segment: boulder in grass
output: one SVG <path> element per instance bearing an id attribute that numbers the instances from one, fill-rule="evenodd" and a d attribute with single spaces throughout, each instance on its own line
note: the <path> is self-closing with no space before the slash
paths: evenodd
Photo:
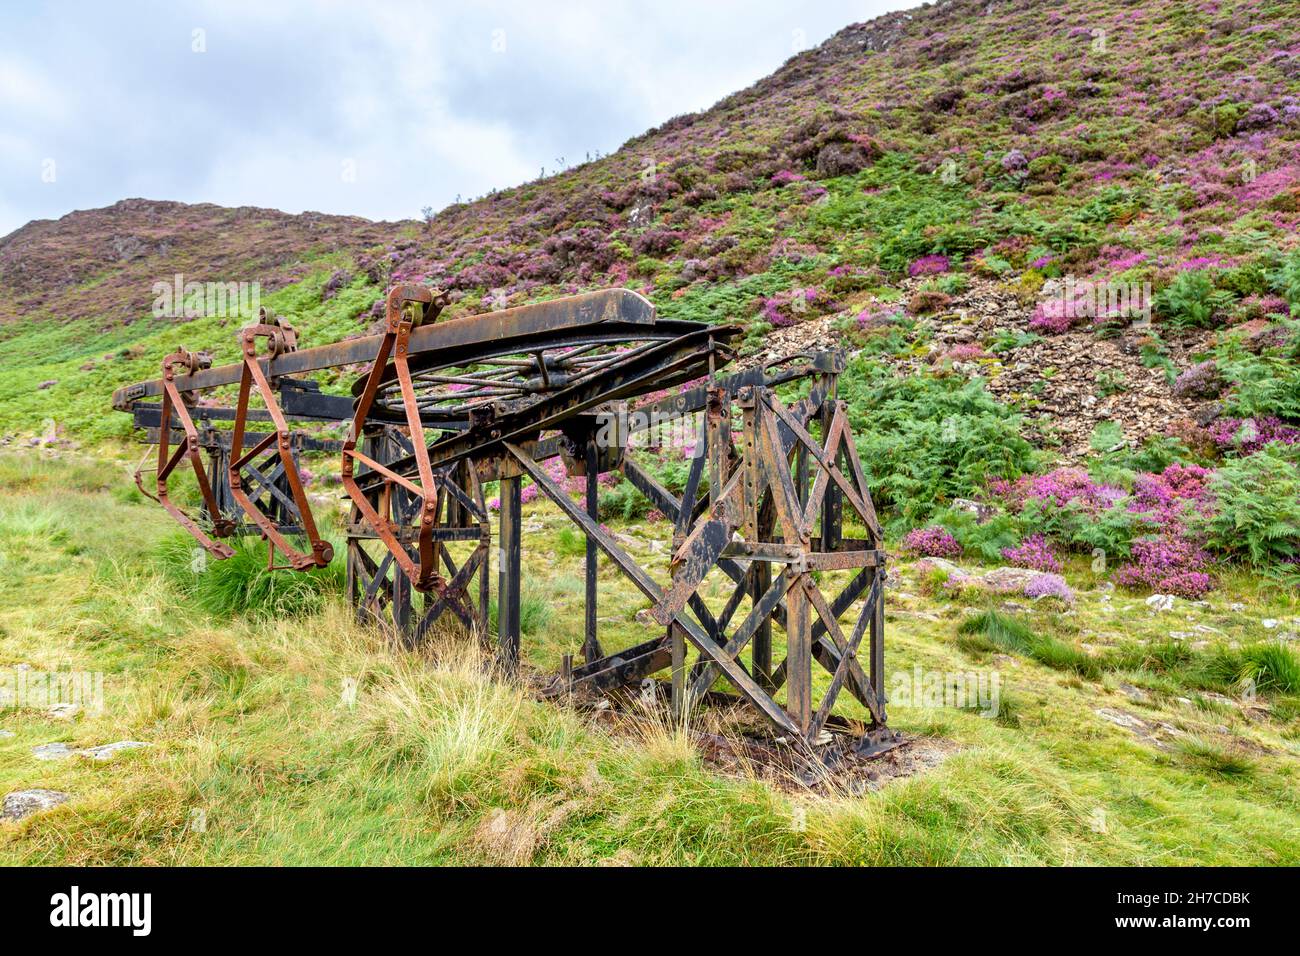
<path id="1" fill-rule="evenodd" d="M 71 795 L 64 792 L 42 789 L 30 789 L 7 794 L 0 806 L 0 819 L 17 821 L 42 811 L 47 810 L 66 802 L 71 799 Z"/>
<path id="2" fill-rule="evenodd" d="M 927 557 L 917 562 L 916 567 L 920 571 L 939 570 L 946 574 L 950 585 L 957 588 L 977 588 L 997 595 L 1020 594 L 1037 599 L 1041 597 L 1055 597 L 1067 604 L 1072 603 L 1074 596 L 1072 591 L 1060 575 L 1026 568 L 1004 566 L 981 572 L 965 569 L 948 560 L 936 557 Z"/>
<path id="3" fill-rule="evenodd" d="M 65 743 L 50 743 L 36 746 L 32 750 L 32 754 L 36 759 L 45 761 L 56 760 L 70 757 L 75 751 Z"/>
<path id="4" fill-rule="evenodd" d="M 818 151 L 815 162 L 818 177 L 827 178 L 853 174 L 871 165 L 873 159 L 866 148 L 854 142 L 836 142 L 825 145 Z"/>
<path id="5" fill-rule="evenodd" d="M 112 743 L 84 749 L 77 751 L 78 755 L 101 761 L 108 760 L 122 751 L 150 747 L 150 743 L 129 740 L 125 740 Z"/>

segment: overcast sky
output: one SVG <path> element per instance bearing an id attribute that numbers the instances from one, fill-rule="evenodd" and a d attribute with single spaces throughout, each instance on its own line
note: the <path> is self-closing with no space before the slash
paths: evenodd
<path id="1" fill-rule="evenodd" d="M 678 114 L 698 110 L 770 73 L 801 47 L 814 46 L 844 26 L 914 4 L 911 0 L 749 0 L 658 0 L 654 3 L 580 2 L 299 3 L 261 0 L 254 2 L 5 4 L 0 10 L 0 236 L 28 222 L 134 197 L 356 214 L 377 219 L 416 218 L 422 209 L 519 183 L 595 152 L 610 153 L 627 139 Z"/>

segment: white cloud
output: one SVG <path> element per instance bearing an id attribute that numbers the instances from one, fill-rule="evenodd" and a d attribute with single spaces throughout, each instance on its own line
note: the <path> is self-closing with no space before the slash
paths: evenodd
<path id="1" fill-rule="evenodd" d="M 56 12 L 9 11 L 0 44 L 0 235 L 33 218 L 51 217 L 133 196 L 398 218 L 530 179 L 562 157 L 573 163 L 592 151 L 611 152 L 630 137 L 677 114 L 698 110 L 771 72 L 792 54 L 793 30 L 813 45 L 849 23 L 904 5 L 886 0 L 828 0 L 823 4 L 663 1 L 654 5 L 581 2 L 545 5 L 516 0 L 478 4 L 248 2 L 145 6 L 68 3 Z M 58 189 L 34 189 L 43 157 L 59 160 Z M 344 159 L 356 161 L 356 182 L 345 182 L 339 172 Z M 194 29 L 205 30 L 206 53 L 190 49 Z"/>

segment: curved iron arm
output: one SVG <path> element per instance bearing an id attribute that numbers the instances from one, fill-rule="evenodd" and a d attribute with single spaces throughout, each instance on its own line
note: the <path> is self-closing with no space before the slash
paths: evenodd
<path id="1" fill-rule="evenodd" d="M 289 561 L 287 568 L 303 571 L 328 565 L 333 556 L 333 546 L 319 535 L 292 450 L 290 429 L 280 408 L 273 388 L 259 362 L 257 344 L 259 338 L 267 338 L 267 357 L 271 358 L 297 350 L 297 333 L 284 319 L 274 319 L 264 308 L 259 311 L 259 321 L 243 328 L 238 335 L 242 352 L 243 364 L 227 471 L 231 494 L 245 513 L 259 528 L 269 544 L 268 569 L 275 569 L 274 558 L 277 548 Z M 269 517 L 258 508 L 243 487 L 243 470 L 254 459 L 272 446 L 276 446 L 302 530 L 310 543 L 310 553 L 305 553 L 293 547 Z M 275 429 L 245 452 L 243 445 L 250 396 L 253 386 L 258 390 Z"/>
<path id="2" fill-rule="evenodd" d="M 408 362 L 411 331 L 427 318 L 436 318 L 434 291 L 416 284 L 399 284 L 388 295 L 386 309 L 387 324 L 374 361 L 356 405 L 355 417 L 343 446 L 341 470 L 344 488 L 366 521 L 387 548 L 416 591 L 441 591 L 445 583 L 438 571 L 433 535 L 439 503 L 439 484 L 432 470 Z M 418 481 L 402 476 L 356 449 L 390 360 L 399 383 Z M 418 561 L 414 561 L 394 531 L 386 506 L 383 515 L 376 509 L 353 475 L 356 462 L 369 468 L 368 477 L 380 479 L 379 500 L 386 503 L 397 485 L 419 498 L 417 545 Z"/>
<path id="3" fill-rule="evenodd" d="M 207 513 L 212 523 L 212 533 L 217 537 L 229 537 L 234 531 L 234 522 L 221 515 L 199 454 L 199 438 L 186 404 L 175 383 L 175 371 L 177 367 L 185 368 L 191 374 L 210 365 L 210 358 L 181 348 L 165 357 L 162 364 L 163 392 L 157 463 L 155 474 L 156 495 L 147 491 L 142 480 L 143 462 L 133 475 L 137 486 L 143 494 L 161 504 L 183 528 L 191 534 L 206 551 L 218 559 L 231 558 L 234 553 L 230 546 L 212 540 L 195 521 L 169 498 L 168 479 L 183 457 L 189 461 L 194 471 Z M 178 445 L 174 454 L 169 455 L 170 423 L 173 413 L 180 423 L 185 435 L 184 443 Z"/>

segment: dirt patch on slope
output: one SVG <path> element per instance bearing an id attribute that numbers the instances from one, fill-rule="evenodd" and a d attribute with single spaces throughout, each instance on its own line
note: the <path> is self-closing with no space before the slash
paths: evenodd
<path id="1" fill-rule="evenodd" d="M 1058 335 L 1046 335 L 1012 350 L 996 353 L 990 349 L 1001 332 L 1027 334 L 1034 310 L 994 281 L 972 277 L 968 290 L 950 298 L 939 313 L 918 319 L 918 329 L 931 335 L 929 354 L 884 359 L 901 372 L 940 371 L 969 377 L 982 376 L 995 398 L 1024 412 L 1032 438 L 1068 461 L 1080 461 L 1091 452 L 1090 440 L 1097 425 L 1108 420 L 1122 426 L 1124 442 L 1137 447 L 1149 437 L 1164 435 L 1176 421 L 1207 423 L 1218 411 L 1214 402 L 1189 400 L 1175 395 L 1164 366 L 1144 363 L 1143 346 L 1151 343 L 1148 330 L 1134 326 L 1104 338 L 1087 326 Z M 770 331 L 760 352 L 739 362 L 744 367 L 807 351 L 844 349 L 846 336 L 834 327 L 844 321 L 844 315 L 829 315 Z M 1180 371 L 1192 365 L 1190 355 L 1206 347 L 1206 333 L 1176 335 L 1162 329 L 1167 356 Z M 920 289 L 920 279 L 900 282 L 904 302 Z M 903 305 L 873 309 L 905 311 Z"/>
<path id="2" fill-rule="evenodd" d="M 761 781 L 782 791 L 851 797 L 880 789 L 891 782 L 933 769 L 959 749 L 957 743 L 939 738 L 897 735 L 897 742 L 887 741 L 878 752 L 863 751 L 857 746 L 865 727 L 853 721 L 824 734 L 812 751 L 791 745 L 749 707 L 723 695 L 711 695 L 710 702 L 691 717 L 686 735 L 707 769 L 724 776 Z M 568 698 L 569 703 L 602 728 L 618 736 L 649 742 L 676 736 L 669 724 L 664 689 L 656 683 L 654 695 L 618 691 L 607 695 L 586 694 Z"/>

